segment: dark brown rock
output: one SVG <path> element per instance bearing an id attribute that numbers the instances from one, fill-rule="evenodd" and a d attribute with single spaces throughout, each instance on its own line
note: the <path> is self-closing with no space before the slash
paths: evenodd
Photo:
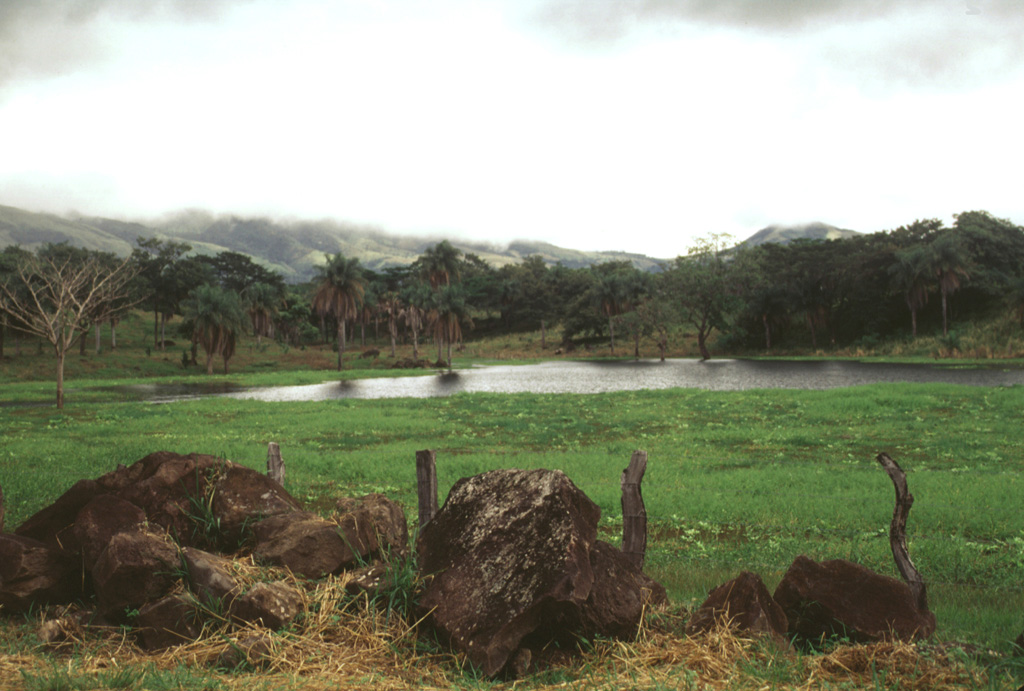
<path id="1" fill-rule="evenodd" d="M 253 533 L 256 543 L 252 553 L 256 558 L 273 565 L 290 569 L 293 573 L 313 578 L 334 573 L 357 561 L 357 553 L 353 552 L 353 546 L 346 542 L 335 523 L 309 512 L 296 512 L 275 516 L 261 521 L 253 526 Z"/>
<path id="2" fill-rule="evenodd" d="M 917 610 L 912 592 L 905 582 L 877 574 L 862 566 L 845 560 L 835 560 L 818 563 L 802 555 L 795 559 L 774 593 L 774 598 L 786 613 L 789 621 L 789 632 L 811 642 L 835 636 L 845 637 L 856 642 L 869 642 L 893 637 L 904 640 L 927 638 L 934 632 L 936 624 L 934 614 Z"/>
<path id="3" fill-rule="evenodd" d="M 119 533 L 113 536 L 107 547 L 100 555 L 93 569 L 92 579 L 101 612 L 115 618 L 124 616 L 125 610 L 137 609 L 143 605 L 167 594 L 178 580 L 175 574 L 180 570 L 180 560 L 177 548 L 164 536 L 141 531 Z"/>
<path id="4" fill-rule="evenodd" d="M 231 572 L 229 559 L 191 547 L 182 548 L 181 554 L 187 574 L 189 588 L 201 602 L 211 605 L 222 604 L 227 606 L 238 592 L 239 585 Z"/>
<path id="5" fill-rule="evenodd" d="M 231 613 L 233 617 L 243 622 L 259 624 L 270 629 L 279 629 L 289 624 L 302 611 L 302 596 L 296 589 L 283 582 L 259 583 L 245 593 L 234 600 L 231 606 Z"/>
<path id="6" fill-rule="evenodd" d="M 31 516 L 14 531 L 16 535 L 30 538 L 55 548 L 76 554 L 80 549 L 73 534 L 73 528 L 76 517 L 83 507 L 93 498 L 106 492 L 98 483 L 92 480 L 80 480 L 51 504 Z"/>
<path id="7" fill-rule="evenodd" d="M 457 481 L 440 511 L 424 526 L 417 541 L 420 570 L 430 577 L 419 602 L 435 627 L 489 676 L 498 673 L 520 647 L 520 640 L 548 621 L 565 619 L 566 606 L 581 606 L 590 594 L 594 582 L 589 553 L 595 541 L 600 511 L 561 471 L 498 470 Z"/>
<path id="8" fill-rule="evenodd" d="M 299 510 L 301 505 L 278 483 L 264 474 L 246 467 L 232 464 L 227 466 L 217 480 L 213 491 L 211 507 L 214 519 L 218 522 L 222 537 L 221 546 L 229 549 L 245 538 L 249 526 L 265 518 Z"/>
<path id="9" fill-rule="evenodd" d="M 1013 653 L 1015 657 L 1020 657 L 1024 656 L 1024 631 L 1014 640 L 1014 646 Z"/>
<path id="10" fill-rule="evenodd" d="M 785 641 L 788 628 L 788 620 L 782 608 L 773 598 L 758 575 L 744 570 L 735 578 L 711 590 L 708 597 L 691 618 L 686 629 L 686 635 L 696 635 L 716 628 L 724 622 L 736 630 L 745 634 L 768 635 L 781 642 Z"/>
<path id="11" fill-rule="evenodd" d="M 0 534 L 0 605 L 5 612 L 27 612 L 32 606 L 50 603 L 66 603 L 79 595 L 81 579 L 78 561 L 74 555 L 27 537 L 9 534 Z"/>
<path id="12" fill-rule="evenodd" d="M 183 595 L 176 594 L 166 596 L 140 607 L 135 624 L 141 647 L 149 651 L 159 650 L 189 642 L 198 637 L 202 629 L 198 611 L 193 603 Z"/>
<path id="13" fill-rule="evenodd" d="M 581 631 L 588 639 L 598 635 L 608 637 L 633 638 L 638 631 L 645 608 L 667 604 L 668 598 L 664 588 L 637 568 L 619 549 L 602 541 L 597 541 L 590 553 L 590 563 L 594 578 L 594 584 L 588 597 L 581 607 Z"/>
<path id="14" fill-rule="evenodd" d="M 245 665 L 255 668 L 263 667 L 270 662 L 273 651 L 273 639 L 271 635 L 257 632 L 245 634 L 233 641 L 225 651 L 221 653 L 217 660 L 217 667 L 233 670 Z"/>
<path id="15" fill-rule="evenodd" d="M 5 523 L 5 503 L 3 491 L 0 485 L 0 533 L 2 533 L 4 529 Z"/>
<path id="16" fill-rule="evenodd" d="M 374 493 L 357 500 L 346 498 L 340 499 L 335 506 L 338 515 L 334 518 L 345 534 L 345 539 L 360 555 L 361 559 L 384 558 L 403 558 L 408 555 L 409 537 L 408 526 L 404 510 L 400 505 L 383 495 Z"/>
<path id="17" fill-rule="evenodd" d="M 106 547 L 113 536 L 118 533 L 137 529 L 146 519 L 146 514 L 141 508 L 112 494 L 101 494 L 92 498 L 77 514 L 73 529 L 75 538 L 80 548 L 85 568 L 91 571 L 100 554 Z"/>

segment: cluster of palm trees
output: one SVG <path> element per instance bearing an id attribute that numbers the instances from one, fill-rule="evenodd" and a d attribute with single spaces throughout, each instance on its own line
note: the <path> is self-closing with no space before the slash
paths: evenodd
<path id="1" fill-rule="evenodd" d="M 424 328 L 431 333 L 438 347 L 438 363 L 444 362 L 451 370 L 453 344 L 461 343 L 464 327 L 473 327 L 465 291 L 458 281 L 461 252 L 445 240 L 423 252 L 415 267 L 424 284 L 411 284 L 403 291 L 385 290 L 373 295 L 368 294 L 368 278 L 358 259 L 345 257 L 341 254 L 328 255 L 326 264 L 318 270 L 312 302 L 312 310 L 322 321 L 333 320 L 337 330 L 338 369 L 342 369 L 342 356 L 347 346 L 347 324 L 359 322 L 364 325 L 368 319 L 382 317 L 386 322 L 391 344 L 391 353 L 394 358 L 399 326 L 404 324 L 411 336 L 414 359 L 419 357 L 419 335 Z M 447 357 L 441 355 L 447 346 Z"/>

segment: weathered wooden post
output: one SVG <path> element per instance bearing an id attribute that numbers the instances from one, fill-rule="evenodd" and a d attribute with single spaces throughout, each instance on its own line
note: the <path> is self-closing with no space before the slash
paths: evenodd
<path id="1" fill-rule="evenodd" d="M 422 450 L 416 452 L 417 490 L 418 500 L 418 521 L 420 529 L 433 518 L 438 509 L 438 494 L 436 470 L 436 452 L 432 450 Z"/>
<path id="2" fill-rule="evenodd" d="M 285 468 L 278 443 L 274 442 L 268 443 L 267 462 L 267 475 L 283 487 L 285 474 Z"/>
<path id="3" fill-rule="evenodd" d="M 645 451 L 638 450 L 633 453 L 629 465 L 623 472 L 621 478 L 622 495 L 621 500 L 623 523 L 623 535 L 621 551 L 637 568 L 642 568 L 645 556 L 647 536 L 647 516 L 641 493 L 641 483 L 647 466 L 647 455 Z"/>
<path id="4" fill-rule="evenodd" d="M 919 611 L 925 612 L 929 611 L 924 580 L 910 559 L 905 538 L 906 521 L 915 498 L 909 492 L 905 473 L 893 459 L 884 452 L 878 455 L 876 459 L 886 471 L 895 486 L 896 500 L 889 534 L 891 550 L 898 568 L 910 588 Z"/>

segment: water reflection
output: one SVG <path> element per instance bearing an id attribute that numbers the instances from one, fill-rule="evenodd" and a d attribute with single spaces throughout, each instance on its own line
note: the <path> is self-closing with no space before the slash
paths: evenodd
<path id="1" fill-rule="evenodd" d="M 269 401 L 299 401 L 350 398 L 439 397 L 462 392 L 531 393 L 601 393 L 615 391 L 682 387 L 721 391 L 745 390 L 755 388 L 828 389 L 882 382 L 939 382 L 989 387 L 1024 384 L 1024 370 L 1014 368 L 984 369 L 951 369 L 938 366 L 838 361 L 763 361 L 718 359 L 705 362 L 695 360 L 587 361 L 558 361 L 516 366 L 490 366 L 425 376 L 352 380 L 311 385 L 254 389 L 220 394 L 235 398 Z"/>

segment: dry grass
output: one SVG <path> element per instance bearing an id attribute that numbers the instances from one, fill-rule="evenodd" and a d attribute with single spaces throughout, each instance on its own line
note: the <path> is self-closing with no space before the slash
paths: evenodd
<path id="1" fill-rule="evenodd" d="M 316 582 L 291 580 L 305 592 L 306 616 L 287 630 L 273 633 L 254 628 L 231 629 L 226 623 L 209 625 L 199 639 L 154 655 L 137 649 L 124 628 L 70 628 L 69 637 L 58 650 L 44 648 L 36 641 L 35 626 L 8 621 L 2 626 L 8 649 L 19 651 L 0 657 L 0 689 L 116 688 L 117 671 L 131 671 L 130 688 L 231 689 L 290 689 L 308 691 L 373 687 L 388 690 L 483 687 L 501 689 L 786 689 L 899 689 L 946 691 L 987 686 L 984 671 L 955 660 L 935 648 L 896 642 L 840 646 L 823 655 L 804 654 L 765 639 L 745 639 L 724 627 L 696 638 L 681 635 L 685 614 L 661 612 L 649 618 L 634 642 L 599 640 L 587 646 L 585 652 L 543 654 L 539 668 L 524 679 L 488 681 L 478 678 L 461 656 L 446 651 L 416 625 L 345 592 L 346 576 Z M 252 633 L 269 640 L 270 653 L 229 670 L 217 667 L 219 658 Z M 166 676 L 184 668 L 195 671 L 179 679 Z M 72 685 L 45 682 L 68 680 Z"/>

